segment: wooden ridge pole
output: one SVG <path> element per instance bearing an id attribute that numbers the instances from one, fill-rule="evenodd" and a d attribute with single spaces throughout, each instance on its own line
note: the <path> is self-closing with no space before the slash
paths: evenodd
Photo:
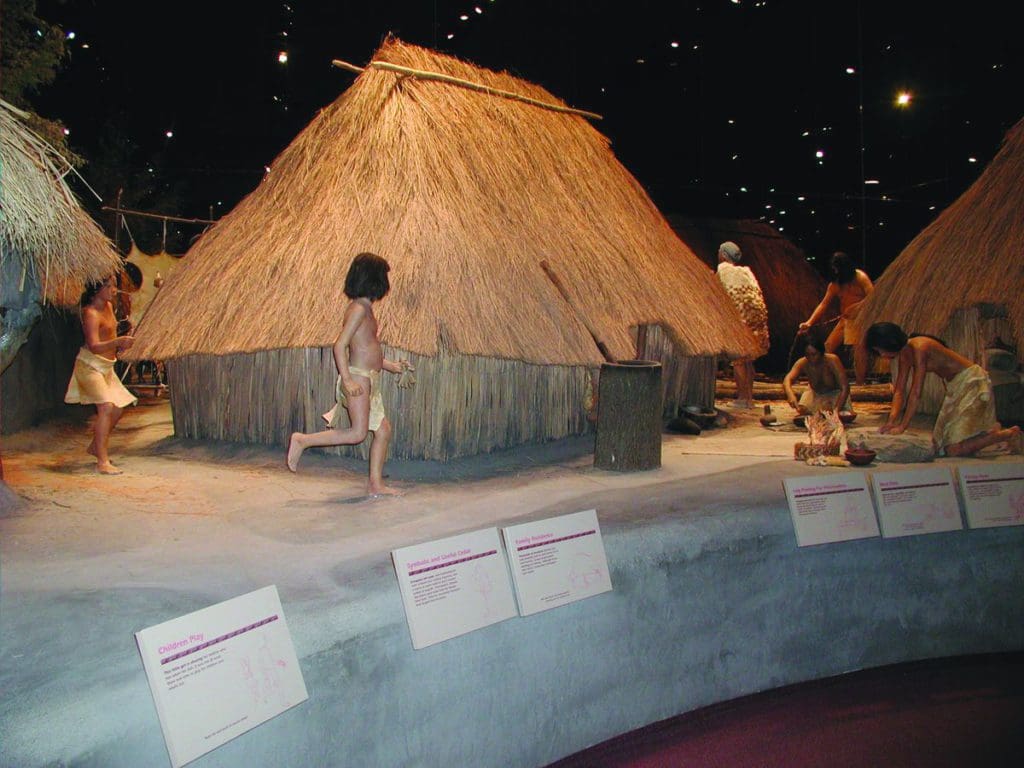
<path id="1" fill-rule="evenodd" d="M 438 81 L 456 85 L 480 92 L 526 103 L 542 108 L 557 112 L 578 115 L 596 120 L 603 120 L 602 116 L 596 113 L 541 101 L 536 99 L 512 92 L 494 88 L 463 79 L 444 74 L 414 69 L 381 61 L 371 61 L 367 66 L 421 79 Z M 364 69 L 350 63 L 339 60 L 333 60 L 332 64 L 337 67 L 361 74 Z"/>

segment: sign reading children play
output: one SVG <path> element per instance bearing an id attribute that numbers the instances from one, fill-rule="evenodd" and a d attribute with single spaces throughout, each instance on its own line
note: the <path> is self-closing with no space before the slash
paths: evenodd
<path id="1" fill-rule="evenodd" d="M 496 527 L 395 550 L 392 555 L 414 649 L 419 649 L 516 616 L 516 610 L 506 562 Z"/>
<path id="2" fill-rule="evenodd" d="M 864 473 L 849 473 L 793 478 L 787 478 L 783 481 L 799 547 L 879 536 L 879 528 Z"/>
<path id="3" fill-rule="evenodd" d="M 603 542 L 595 509 L 504 528 L 502 532 L 509 555 L 512 574 L 521 614 L 525 616 L 612 590 Z"/>
<path id="4" fill-rule="evenodd" d="M 172 765 L 177 768 L 306 700 L 308 696 L 275 586 L 270 586 L 137 632 L 136 638 Z"/>
<path id="5" fill-rule="evenodd" d="M 971 528 L 979 528 L 1024 525 L 1024 462 L 1009 462 L 1011 463 L 964 464 L 957 467 L 961 492 L 965 505 L 968 524 Z"/>
<path id="6" fill-rule="evenodd" d="M 951 474 L 946 466 L 918 470 L 872 473 L 872 479 L 883 537 L 888 538 L 949 531 L 962 529 L 962 522 Z"/>

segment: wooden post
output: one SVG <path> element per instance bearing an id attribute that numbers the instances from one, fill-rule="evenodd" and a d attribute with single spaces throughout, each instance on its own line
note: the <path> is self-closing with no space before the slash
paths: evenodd
<path id="1" fill-rule="evenodd" d="M 594 466 L 601 469 L 621 471 L 652 470 L 661 466 L 662 398 L 661 363 L 649 361 L 624 361 L 603 364 L 601 370 Z"/>

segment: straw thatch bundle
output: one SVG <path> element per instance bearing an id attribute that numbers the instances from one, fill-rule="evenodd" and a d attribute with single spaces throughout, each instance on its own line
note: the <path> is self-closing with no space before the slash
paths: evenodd
<path id="1" fill-rule="evenodd" d="M 1024 351 L 1024 215 L 1024 119 L 1009 131 L 999 152 L 971 187 L 947 208 L 910 243 L 882 274 L 854 322 L 861 334 L 873 323 L 883 321 L 895 322 L 908 331 L 938 335 L 964 356 L 984 364 L 983 350 L 998 336 Z M 942 397 L 941 388 L 926 391 L 921 408 L 933 413 Z"/>
<path id="2" fill-rule="evenodd" d="M 23 113 L 5 102 L 0 101 L 0 241 L 0 262 L 17 261 L 16 265 L 6 264 L 5 276 L 14 275 L 18 282 L 17 291 L 29 279 L 40 286 L 41 298 L 50 303 L 69 306 L 76 304 L 84 284 L 111 274 L 119 267 L 120 260 L 111 243 L 79 204 L 65 182 L 64 177 L 71 169 L 69 164 L 47 144 L 21 124 Z"/>
<path id="3" fill-rule="evenodd" d="M 827 280 L 807 260 L 803 250 L 766 222 L 752 220 L 727 220 L 670 215 L 668 219 L 674 230 L 702 261 L 713 269 L 717 267 L 717 253 L 721 242 L 731 241 L 740 246 L 743 255 L 742 264 L 751 268 L 761 287 L 768 310 L 771 350 L 756 363 L 760 371 L 784 374 L 792 364 L 791 353 L 798 326 L 811 314 L 827 287 Z"/>
<path id="4" fill-rule="evenodd" d="M 633 358 L 637 326 L 660 325 L 680 356 L 748 355 L 755 345 L 715 278 L 678 239 L 638 183 L 613 156 L 607 140 L 582 117 L 447 83 L 380 70 L 371 63 L 342 97 L 322 111 L 273 164 L 260 186 L 199 240 L 158 295 L 138 331 L 132 357 L 167 360 L 203 356 L 203 383 L 183 381 L 181 385 L 208 388 L 213 366 L 233 365 L 213 357 L 290 349 L 300 354 L 277 364 L 311 366 L 306 350 L 316 349 L 326 371 L 313 396 L 322 411 L 332 398 L 333 374 L 322 350 L 337 339 L 344 303 L 343 280 L 353 255 L 364 249 L 382 254 L 391 263 L 392 292 L 378 307 L 382 341 L 424 367 L 437 366 L 436 391 L 417 386 L 430 412 L 430 445 L 446 445 L 445 456 L 472 452 L 471 443 L 493 448 L 582 430 L 582 405 L 561 393 L 550 399 L 567 404 L 552 424 L 525 429 L 522 409 L 550 407 L 523 390 L 562 365 L 561 385 L 582 396 L 589 386 L 586 368 L 604 361 L 588 329 L 592 329 L 616 358 Z M 448 75 L 553 104 L 563 103 L 538 86 L 390 39 L 373 60 Z M 306 412 L 282 404 L 273 406 L 285 422 L 244 439 L 283 442 L 292 426 L 315 429 Z M 272 392 L 259 372 L 250 368 L 265 398 L 303 398 L 320 370 L 298 378 L 298 391 Z M 472 407 L 507 412 L 492 425 L 451 422 Z M 547 261 L 570 295 L 566 301 L 539 264 Z M 429 455 L 422 445 L 395 449 L 399 455 Z M 195 437 L 221 430 L 196 424 Z M 471 430 L 491 430 L 485 438 L 468 437 Z M 467 356 L 484 358 L 476 363 L 454 362 Z M 403 424 L 396 423 L 397 440 L 402 441 Z"/>

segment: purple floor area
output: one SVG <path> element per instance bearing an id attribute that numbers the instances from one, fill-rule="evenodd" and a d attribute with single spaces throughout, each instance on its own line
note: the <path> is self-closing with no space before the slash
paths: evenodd
<path id="1" fill-rule="evenodd" d="M 830 768 L 931 768 L 1018 767 L 1024 763 L 1024 653 L 937 660 L 869 670 L 750 696 L 672 718 L 610 740 L 552 764 L 549 768 L 662 768 L 666 766 L 744 768 L 823 766 Z"/>

